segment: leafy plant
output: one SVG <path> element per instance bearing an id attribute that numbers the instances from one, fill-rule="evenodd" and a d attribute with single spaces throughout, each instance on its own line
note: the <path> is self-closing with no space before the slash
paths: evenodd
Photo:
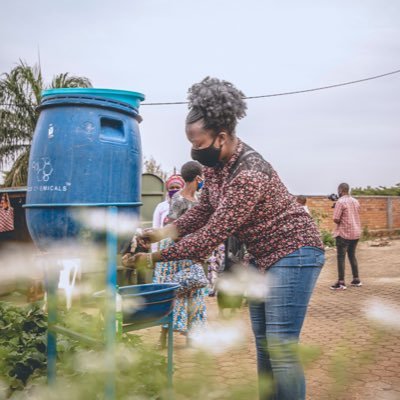
<path id="1" fill-rule="evenodd" d="M 165 181 L 167 177 L 167 172 L 165 172 L 162 168 L 161 164 L 158 164 L 154 157 L 152 156 L 148 159 L 144 158 L 144 172 L 153 174 L 159 177 Z"/>
<path id="2" fill-rule="evenodd" d="M 321 237 L 324 245 L 330 247 L 334 247 L 336 246 L 336 242 L 335 239 L 330 231 L 323 229 L 321 231 Z"/>
<path id="3" fill-rule="evenodd" d="M 33 380 L 21 398 L 32 400 L 53 400 L 57 392 L 57 400 L 72 399 L 76 400 L 99 399 L 104 398 L 105 386 L 109 371 L 109 355 L 102 349 L 89 349 L 80 345 L 71 353 L 65 353 L 60 359 L 57 366 L 57 380 L 54 387 L 49 387 L 45 384 L 37 383 Z M 166 358 L 145 345 L 137 335 L 131 334 L 124 334 L 121 341 L 117 345 L 114 353 L 116 365 L 115 383 L 116 387 L 116 399 L 137 399 L 150 400 L 161 399 L 167 385 L 166 378 Z"/>
<path id="4" fill-rule="evenodd" d="M 24 307 L 17 307 L 5 302 L 0 302 L 0 372 L 3 388 L 0 387 L 0 397 L 5 384 L 5 397 L 7 398 L 22 390 L 18 398 L 54 399 L 54 389 L 48 388 L 45 380 L 47 364 L 47 316 L 40 305 L 34 303 Z M 137 398 L 154 399 L 158 398 L 166 386 L 166 357 L 145 346 L 139 336 L 132 334 L 124 334 L 116 349 L 117 375 L 116 373 L 117 398 L 125 399 L 133 395 Z M 65 335 L 58 335 L 57 342 L 58 365 L 57 372 L 64 394 L 60 394 L 59 399 L 65 394 L 69 398 L 79 399 L 96 398 L 103 392 L 107 373 L 107 356 L 101 348 L 93 349 Z M 95 329 L 100 331 L 97 317 L 84 313 L 67 313 L 61 310 L 59 314 L 60 323 L 71 329 L 76 329 L 78 325 L 89 335 L 93 334 Z"/>
<path id="5" fill-rule="evenodd" d="M 46 367 L 46 333 L 47 325 L 46 318 L 42 311 L 38 305 L 31 305 L 27 307 L 15 307 L 8 303 L 0 302 L 0 369 L 1 375 L 9 387 L 10 392 L 24 387 L 33 374 L 43 372 Z"/>
<path id="6" fill-rule="evenodd" d="M 324 245 L 330 247 L 335 247 L 336 243 L 334 238 L 331 232 L 325 229 L 321 229 L 321 221 L 328 216 L 325 213 L 314 210 L 311 210 L 311 215 L 320 230 L 321 235 L 321 239 Z"/>
<path id="7" fill-rule="evenodd" d="M 317 225 L 319 227 L 320 227 L 322 220 L 328 216 L 324 213 L 314 209 L 313 208 L 310 212 L 312 217 Z"/>
<path id="8" fill-rule="evenodd" d="M 361 240 L 365 241 L 370 239 L 371 238 L 371 234 L 367 226 L 364 226 L 362 230 L 361 239 Z"/>

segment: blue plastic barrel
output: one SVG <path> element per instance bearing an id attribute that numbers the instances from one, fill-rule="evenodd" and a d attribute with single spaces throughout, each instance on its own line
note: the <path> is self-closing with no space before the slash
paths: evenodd
<path id="1" fill-rule="evenodd" d="M 144 95 L 140 93 L 105 89 L 82 89 L 56 89 L 44 91 L 39 109 L 40 114 L 33 137 L 29 163 L 26 211 L 28 228 L 33 240 L 40 249 L 47 250 L 52 244 L 75 239 L 80 233 L 83 226 L 76 220 L 74 210 L 83 207 L 102 207 L 114 206 L 134 214 L 139 214 L 142 155 L 138 123 L 141 119 L 138 113 L 139 102 L 144 100 Z"/>

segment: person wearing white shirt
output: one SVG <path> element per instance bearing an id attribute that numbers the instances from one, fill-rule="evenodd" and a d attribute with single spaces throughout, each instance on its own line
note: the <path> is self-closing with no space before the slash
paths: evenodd
<path id="1" fill-rule="evenodd" d="M 170 205 L 170 201 L 174 194 L 183 188 L 184 184 L 183 178 L 179 175 L 175 174 L 168 178 L 166 182 L 166 187 L 167 193 L 166 200 L 158 204 L 154 211 L 153 215 L 152 228 L 160 228 L 164 227 L 166 219 L 169 213 Z M 153 243 L 151 247 L 153 252 L 158 250 L 158 243 Z"/>

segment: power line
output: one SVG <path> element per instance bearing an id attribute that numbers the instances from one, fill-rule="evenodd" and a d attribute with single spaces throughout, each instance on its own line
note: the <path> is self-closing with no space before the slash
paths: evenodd
<path id="1" fill-rule="evenodd" d="M 391 75 L 395 74 L 400 73 L 400 70 L 396 70 L 391 72 L 390 72 L 370 77 L 357 80 L 340 83 L 316 88 L 287 92 L 277 93 L 273 94 L 256 96 L 246 97 L 246 99 L 254 99 L 259 98 L 272 97 L 297 94 L 309 92 L 323 90 L 338 87 L 355 84 L 358 83 L 372 80 L 377 79 Z"/>
<path id="2" fill-rule="evenodd" d="M 346 86 L 368 81 L 377 79 L 396 74 L 400 73 L 400 69 L 393 71 L 369 77 L 361 79 L 350 81 L 319 87 L 301 90 L 285 92 L 254 96 L 247 96 L 242 98 L 247 100 L 252 99 L 265 98 L 283 96 L 292 95 L 311 92 L 325 90 L 339 87 Z M 173 102 L 160 102 L 142 103 L 141 106 L 148 106 L 179 105 L 188 104 L 188 101 L 177 101 Z M 17 103 L 0 103 L 1 106 L 21 106 Z"/>
<path id="3" fill-rule="evenodd" d="M 395 74 L 400 73 L 400 69 L 382 74 L 361 79 L 330 85 L 315 88 L 293 91 L 285 92 L 254 96 L 247 96 L 242 99 L 253 99 L 273 97 L 281 96 L 298 94 L 329 89 L 343 86 L 355 84 L 363 82 L 377 79 L 391 75 Z M 141 105 L 145 106 L 152 105 L 173 105 L 188 104 L 188 102 L 165 102 L 161 103 L 142 103 Z"/>

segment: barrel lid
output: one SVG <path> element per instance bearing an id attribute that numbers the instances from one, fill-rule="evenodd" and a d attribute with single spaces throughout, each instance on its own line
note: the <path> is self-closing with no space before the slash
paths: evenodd
<path id="1" fill-rule="evenodd" d="M 92 96 L 121 102 L 126 103 L 132 106 L 137 109 L 139 108 L 140 102 L 145 100 L 144 94 L 137 92 L 128 91 L 122 90 L 106 89 L 100 88 L 60 88 L 56 89 L 49 89 L 42 91 L 42 97 L 62 95 L 63 96 L 73 95 L 76 96 L 82 95 L 83 96 Z"/>

